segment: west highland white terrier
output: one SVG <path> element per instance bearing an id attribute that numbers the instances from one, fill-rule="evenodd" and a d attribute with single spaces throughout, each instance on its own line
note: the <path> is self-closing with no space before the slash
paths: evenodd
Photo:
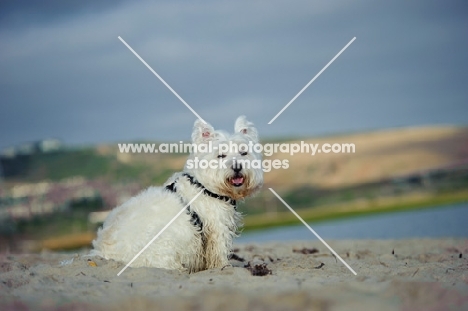
<path id="1" fill-rule="evenodd" d="M 182 172 L 176 173 L 161 187 L 150 187 L 117 208 L 113 209 L 98 232 L 97 237 L 93 242 L 94 249 L 90 254 L 127 263 L 139 252 L 186 206 L 186 212 L 181 214 L 130 266 L 135 267 L 152 267 L 185 270 L 191 273 L 207 269 L 223 267 L 227 265 L 233 241 L 241 224 L 241 215 L 236 208 L 236 201 L 256 193 L 263 186 L 263 169 L 257 165 L 241 165 L 242 161 L 261 163 L 261 154 L 244 147 L 258 143 L 258 131 L 243 115 L 236 119 L 234 135 L 217 129 L 199 120 L 195 122 L 191 142 L 198 148 L 193 148 Z M 199 167 L 203 161 L 213 163 L 223 163 L 223 165 Z M 225 148 L 220 148 L 221 144 L 238 147 L 224 153 Z M 203 192 L 188 206 L 186 205 L 201 191 Z M 202 147 L 212 146 L 210 151 Z"/>

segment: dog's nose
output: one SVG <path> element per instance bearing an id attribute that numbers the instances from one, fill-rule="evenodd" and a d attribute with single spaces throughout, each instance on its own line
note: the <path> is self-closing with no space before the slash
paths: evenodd
<path id="1" fill-rule="evenodd" d="M 242 169 L 242 164 L 237 162 L 234 162 L 232 166 L 232 169 L 235 170 L 233 171 L 237 173 L 241 171 Z"/>

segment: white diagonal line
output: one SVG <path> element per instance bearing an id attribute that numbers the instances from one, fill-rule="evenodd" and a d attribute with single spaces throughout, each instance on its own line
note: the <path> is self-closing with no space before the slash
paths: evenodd
<path id="1" fill-rule="evenodd" d="M 204 123 L 206 124 L 206 122 L 193 110 L 191 106 L 187 104 L 183 98 L 180 97 L 178 93 L 174 91 L 168 83 L 157 73 L 139 56 L 139 54 L 134 51 L 125 41 L 125 40 L 118 36 L 118 39 L 136 56 L 153 74 L 171 91 L 188 109 L 199 119 Z"/>
<path id="2" fill-rule="evenodd" d="M 141 251 L 137 253 L 134 257 L 117 275 L 118 276 L 124 272 L 144 251 L 165 231 L 183 212 L 185 212 L 186 208 L 191 205 L 194 200 L 204 191 L 202 189 L 186 206 L 178 212 L 178 214 L 172 218 L 170 222 L 164 227 L 162 229 L 158 234 L 149 241 Z"/>
<path id="3" fill-rule="evenodd" d="M 279 117 L 280 114 L 284 112 L 297 98 L 298 97 L 320 76 L 328 67 L 330 65 L 350 46 L 356 38 L 355 36 L 331 61 L 329 61 L 329 62 L 309 83 L 300 90 L 298 94 L 291 99 L 286 105 L 286 106 L 281 109 L 274 118 L 269 121 L 268 124 L 269 124 L 273 123 L 275 119 Z"/>
<path id="4" fill-rule="evenodd" d="M 288 208 L 305 226 L 323 243 L 340 261 L 355 275 L 357 275 L 357 273 L 339 256 L 322 238 L 304 221 L 287 203 L 271 188 L 268 189 Z"/>

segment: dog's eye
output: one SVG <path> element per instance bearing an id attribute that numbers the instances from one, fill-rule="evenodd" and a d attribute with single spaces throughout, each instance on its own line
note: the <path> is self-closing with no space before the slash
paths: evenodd
<path id="1" fill-rule="evenodd" d="M 240 155 L 243 156 L 247 155 L 247 151 L 242 151 L 241 150 Z"/>
<path id="2" fill-rule="evenodd" d="M 224 158 L 227 156 L 225 154 L 221 154 L 216 157 L 220 158 Z"/>

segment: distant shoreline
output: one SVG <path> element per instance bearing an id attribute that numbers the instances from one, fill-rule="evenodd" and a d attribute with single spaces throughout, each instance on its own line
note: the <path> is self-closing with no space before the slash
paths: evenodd
<path id="1" fill-rule="evenodd" d="M 442 205 L 456 204 L 468 202 L 468 191 L 462 191 L 458 192 L 433 195 L 417 195 L 413 194 L 395 198 L 377 199 L 364 202 L 357 202 L 297 210 L 298 214 L 307 222 L 319 222 L 382 213 L 386 213 L 436 207 Z M 37 252 L 43 249 L 52 250 L 77 249 L 85 247 L 90 247 L 92 241 L 95 237 L 95 232 L 87 232 L 77 233 L 64 236 L 50 238 L 39 241 L 30 241 L 30 251 Z M 280 227 L 299 224 L 299 220 L 285 208 L 284 212 L 246 216 L 245 215 L 243 232 L 253 232 L 259 230 L 276 227 Z"/>

